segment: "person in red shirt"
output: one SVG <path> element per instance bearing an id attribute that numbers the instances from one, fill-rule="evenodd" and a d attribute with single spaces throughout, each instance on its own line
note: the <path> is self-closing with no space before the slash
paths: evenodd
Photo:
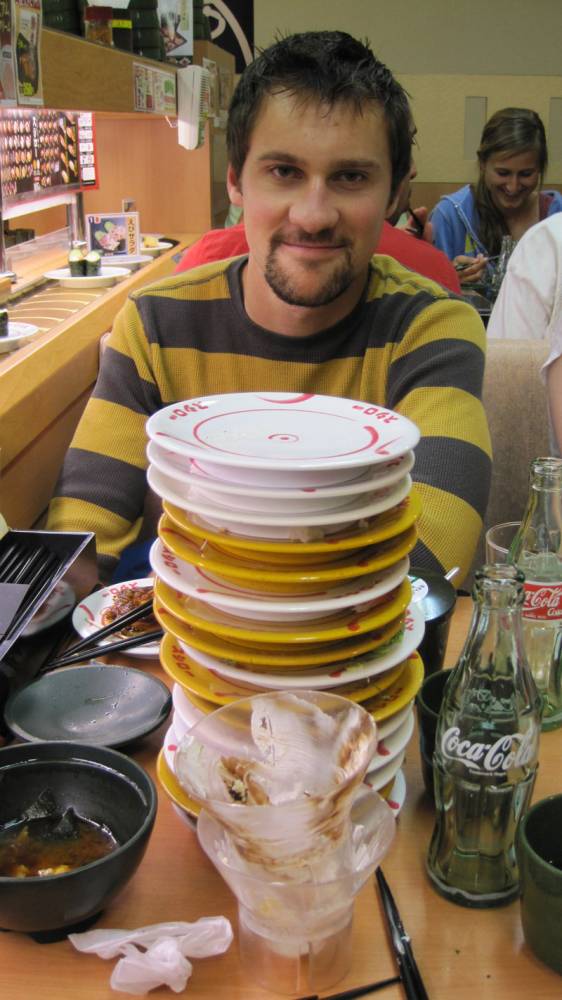
<path id="1" fill-rule="evenodd" d="M 395 228 L 385 221 L 376 252 L 391 256 L 406 266 L 438 282 L 455 293 L 460 293 L 460 283 L 456 272 L 447 257 L 424 240 L 417 238 L 402 230 Z M 175 274 L 203 264 L 246 254 L 248 249 L 243 222 L 225 229 L 212 229 L 186 250 L 175 270 Z"/>

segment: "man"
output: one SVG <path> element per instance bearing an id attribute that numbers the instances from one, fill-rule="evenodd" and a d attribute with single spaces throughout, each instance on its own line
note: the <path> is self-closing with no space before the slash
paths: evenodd
<path id="1" fill-rule="evenodd" d="M 231 103 L 227 132 L 229 159 L 227 182 L 231 203 L 243 208 L 249 256 L 209 265 L 164 280 L 134 294 L 119 313 L 103 357 L 99 379 L 71 445 L 48 523 L 53 528 L 95 529 L 105 573 L 139 532 L 145 494 L 145 422 L 148 415 L 173 401 L 221 392 L 277 390 L 326 393 L 394 407 L 419 425 L 423 436 L 416 452 L 415 476 L 424 506 L 415 561 L 427 567 L 468 569 L 480 530 L 490 477 L 489 437 L 480 398 L 485 332 L 475 311 L 432 282 L 403 268 L 389 257 L 371 257 L 386 217 L 394 212 L 397 192 L 411 165 L 411 113 L 404 91 L 367 47 L 342 32 L 311 32 L 282 39 L 269 48 L 243 73 Z"/>

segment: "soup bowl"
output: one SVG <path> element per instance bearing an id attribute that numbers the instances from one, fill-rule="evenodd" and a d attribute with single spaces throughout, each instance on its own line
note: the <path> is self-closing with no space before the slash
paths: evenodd
<path id="1" fill-rule="evenodd" d="M 81 929 L 101 913 L 132 877 L 141 862 L 153 827 L 157 808 L 157 799 L 154 783 L 142 767 L 121 753 L 104 747 L 70 742 L 38 742 L 11 746 L 0 750 L 0 841 L 17 825 L 18 830 L 34 819 L 63 816 L 70 807 L 78 817 L 109 831 L 117 843 L 110 851 L 96 860 L 59 873 L 21 877 L 11 874 L 0 875 L 0 928 L 34 934 L 49 932 L 54 936 L 63 936 L 72 929 Z"/>

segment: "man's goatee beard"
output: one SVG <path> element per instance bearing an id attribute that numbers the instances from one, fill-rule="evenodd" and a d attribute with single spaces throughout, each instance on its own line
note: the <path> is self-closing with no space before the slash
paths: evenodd
<path id="1" fill-rule="evenodd" d="M 272 246 L 266 262 L 264 275 L 268 284 L 275 294 L 284 302 L 291 305 L 309 308 L 315 308 L 324 306 L 334 301 L 349 288 L 355 277 L 352 267 L 351 254 L 349 248 L 344 248 L 345 259 L 328 278 L 323 285 L 310 292 L 300 291 L 293 282 L 290 276 L 284 272 L 277 262 L 276 255 L 278 243 L 272 242 Z"/>

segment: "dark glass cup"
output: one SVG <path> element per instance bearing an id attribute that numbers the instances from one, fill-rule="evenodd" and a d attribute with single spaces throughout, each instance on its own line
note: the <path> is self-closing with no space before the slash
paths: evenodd
<path id="1" fill-rule="evenodd" d="M 521 886 L 521 915 L 524 937 L 528 946 L 540 960 L 562 975 L 562 842 L 561 838 L 562 820 L 562 793 L 540 800 L 528 811 L 519 824 L 516 846 Z"/>
<path id="2" fill-rule="evenodd" d="M 433 776 L 433 766 L 432 762 L 438 716 L 446 683 L 452 671 L 448 670 L 441 670 L 426 677 L 416 696 L 415 702 L 417 715 L 421 764 L 425 789 L 430 797 L 434 799 Z"/>
<path id="3" fill-rule="evenodd" d="M 442 669 L 444 661 L 451 620 L 456 602 L 456 591 L 453 585 L 440 574 L 434 571 L 413 567 L 409 571 L 413 586 L 413 601 L 417 599 L 424 614 L 425 624 L 425 634 L 418 651 L 423 661 L 426 676 Z"/>

